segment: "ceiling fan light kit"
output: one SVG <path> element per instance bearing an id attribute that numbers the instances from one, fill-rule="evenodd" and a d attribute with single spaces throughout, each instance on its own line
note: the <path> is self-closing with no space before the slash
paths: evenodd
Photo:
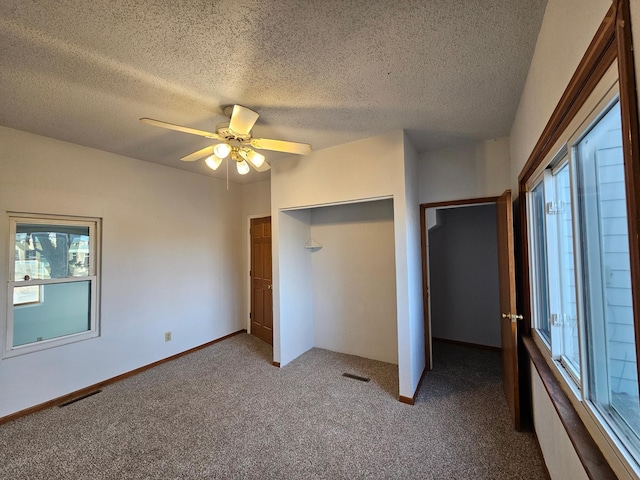
<path id="1" fill-rule="evenodd" d="M 215 171 L 220 165 L 222 161 L 222 159 L 217 156 L 213 155 L 211 155 L 205 159 L 205 164 L 210 168 Z"/>
<path id="2" fill-rule="evenodd" d="M 250 169 L 249 164 L 244 160 L 243 160 L 236 163 L 238 173 L 241 175 L 245 175 L 249 173 Z"/>
<path id="3" fill-rule="evenodd" d="M 222 143 L 215 145 L 214 150 L 214 152 L 215 156 L 222 160 L 223 159 L 227 157 L 231 152 L 232 148 L 226 143 Z"/>
<path id="4" fill-rule="evenodd" d="M 260 172 L 269 170 L 270 166 L 266 161 L 265 156 L 257 152 L 253 148 L 303 155 L 311 154 L 311 145 L 302 143 L 268 139 L 252 138 L 251 131 L 260 114 L 248 108 L 238 105 L 224 107 L 224 113 L 230 116 L 230 121 L 218 124 L 214 133 L 173 124 L 148 118 L 140 118 L 141 123 L 218 140 L 220 143 L 209 146 L 181 158 L 182 161 L 190 162 L 206 157 L 205 164 L 213 170 L 217 170 L 223 159 L 230 158 L 235 161 L 237 170 L 240 175 L 247 175 L 251 170 L 250 165 Z"/>
<path id="5" fill-rule="evenodd" d="M 265 162 L 265 157 L 259 153 L 254 150 L 248 149 L 239 150 L 239 154 L 243 159 L 248 161 L 252 163 L 256 168 L 260 168 Z"/>

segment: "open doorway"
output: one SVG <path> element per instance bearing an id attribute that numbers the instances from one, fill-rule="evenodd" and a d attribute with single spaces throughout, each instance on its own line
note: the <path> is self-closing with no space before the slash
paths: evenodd
<path id="1" fill-rule="evenodd" d="M 433 339 L 439 335 L 446 340 L 470 345 L 496 348 L 496 329 L 500 334 L 499 348 L 501 349 L 503 385 L 516 430 L 520 430 L 522 423 L 520 404 L 520 369 L 518 359 L 519 331 L 522 327 L 522 316 L 516 313 L 513 217 L 511 191 L 507 190 L 501 196 L 421 205 L 421 223 L 426 357 L 429 371 L 433 368 Z M 434 233 L 447 223 L 448 218 L 453 227 L 446 233 Z M 490 210 L 467 210 L 484 205 L 491 206 Z M 495 273 L 497 269 L 497 289 L 495 285 Z"/>
<path id="2" fill-rule="evenodd" d="M 501 344 L 499 283 L 498 274 L 498 253 L 495 202 L 468 205 L 427 209 L 428 227 L 428 253 L 430 294 L 431 332 L 433 340 L 496 350 L 500 350 Z"/>
<path id="3" fill-rule="evenodd" d="M 281 301 L 276 306 L 275 315 L 281 322 L 274 322 L 274 352 L 280 352 L 274 359 L 284 365 L 313 348 L 318 348 L 397 366 L 399 361 L 395 240 L 396 233 L 394 203 L 392 198 L 376 198 L 347 203 L 316 205 L 304 208 L 279 211 L 277 222 L 276 247 L 283 253 L 274 276 L 277 287 L 275 294 Z M 400 377 L 398 372 L 392 395 L 399 391 Z"/>

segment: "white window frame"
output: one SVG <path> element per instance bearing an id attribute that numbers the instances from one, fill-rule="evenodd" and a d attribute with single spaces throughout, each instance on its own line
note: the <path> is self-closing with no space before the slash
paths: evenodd
<path id="1" fill-rule="evenodd" d="M 551 355 L 551 345 L 544 336 L 541 335 L 538 330 L 540 325 L 540 316 L 538 312 L 535 312 L 533 306 L 536 305 L 536 298 L 540 295 L 538 289 L 539 285 L 538 280 L 540 273 L 534 268 L 530 268 L 530 294 L 532 309 L 532 314 L 534 322 L 532 333 L 534 340 L 540 349 L 544 351 L 547 355 Z M 545 186 L 543 176 L 543 171 L 527 184 L 527 195 L 529 195 L 541 182 L 544 194 L 546 196 Z M 527 201 L 527 219 L 533 219 L 535 215 L 533 202 Z M 528 246 L 536 244 L 534 228 L 528 228 Z M 534 266 L 537 264 L 535 258 L 536 252 L 530 247 L 528 253 L 529 261 L 529 265 Z"/>
<path id="2" fill-rule="evenodd" d="M 99 309 L 100 301 L 99 294 L 101 246 L 101 222 L 100 218 L 84 217 L 74 217 L 58 215 L 23 213 L 8 212 L 9 226 L 9 247 L 10 251 L 9 268 L 9 278 L 7 282 L 7 305 L 6 340 L 2 357 L 7 358 L 35 352 L 97 337 L 100 335 Z M 14 314 L 13 293 L 14 287 L 37 285 L 41 288 L 46 285 L 89 281 L 90 285 L 90 302 L 89 306 L 90 324 L 89 329 L 85 331 L 17 346 L 13 346 L 14 322 Z M 15 244 L 17 224 L 22 223 L 52 225 L 84 226 L 89 228 L 89 261 L 88 274 L 84 276 L 49 279 L 15 280 Z M 19 305 L 20 308 L 29 308 L 29 305 Z"/>

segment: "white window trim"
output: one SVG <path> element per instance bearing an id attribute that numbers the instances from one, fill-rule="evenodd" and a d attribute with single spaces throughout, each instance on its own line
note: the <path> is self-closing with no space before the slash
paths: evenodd
<path id="1" fill-rule="evenodd" d="M 99 272 L 101 253 L 101 219 L 92 217 L 75 217 L 59 215 L 8 212 L 9 230 L 9 278 L 7 282 L 7 306 L 6 337 L 2 358 L 9 358 L 69 344 L 93 338 L 100 336 L 100 323 L 99 319 L 100 305 L 100 277 Z M 81 282 L 87 281 L 90 285 L 90 328 L 86 331 L 17 346 L 13 346 L 13 322 L 14 318 L 13 289 L 17 286 L 42 285 Z M 80 277 L 70 277 L 55 279 L 47 279 L 23 281 L 15 281 L 15 247 L 16 225 L 25 222 L 45 225 L 56 224 L 85 226 L 89 227 L 90 250 L 88 275 Z"/>
<path id="2" fill-rule="evenodd" d="M 538 331 L 539 320 L 537 312 L 532 312 L 534 323 L 532 331 L 534 340 L 540 349 L 548 355 L 551 355 L 551 345 Z M 530 268 L 530 293 L 531 305 L 536 304 L 535 300 L 538 296 L 538 273 L 535 268 Z M 528 184 L 527 195 L 542 182 L 543 171 L 532 181 Z M 536 243 L 534 229 L 528 227 L 528 243 L 530 247 Z M 535 217 L 533 202 L 527 202 L 527 218 L 531 219 Z M 528 252 L 529 261 L 529 265 L 536 265 L 535 257 L 535 253 L 531 247 Z M 545 187 L 543 184 L 543 191 Z"/>

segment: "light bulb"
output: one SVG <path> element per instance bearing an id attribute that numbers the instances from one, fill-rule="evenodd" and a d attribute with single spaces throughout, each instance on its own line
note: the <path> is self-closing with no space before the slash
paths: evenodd
<path id="1" fill-rule="evenodd" d="M 240 175 L 245 175 L 249 173 L 250 169 L 249 165 L 245 160 L 241 160 L 243 161 L 237 162 L 237 170 Z"/>
<path id="2" fill-rule="evenodd" d="M 263 164 L 265 161 L 265 157 L 261 154 L 253 150 L 249 150 L 247 153 L 247 160 L 249 160 L 256 168 L 260 168 Z"/>
<path id="3" fill-rule="evenodd" d="M 217 169 L 220 165 L 222 161 L 222 159 L 214 155 L 208 156 L 205 160 L 206 165 L 213 170 L 217 170 Z"/>
<path id="4" fill-rule="evenodd" d="M 231 146 L 226 143 L 219 143 L 221 144 L 217 144 L 214 148 L 214 153 L 219 159 L 223 159 L 227 157 L 231 151 L 232 150 Z"/>

